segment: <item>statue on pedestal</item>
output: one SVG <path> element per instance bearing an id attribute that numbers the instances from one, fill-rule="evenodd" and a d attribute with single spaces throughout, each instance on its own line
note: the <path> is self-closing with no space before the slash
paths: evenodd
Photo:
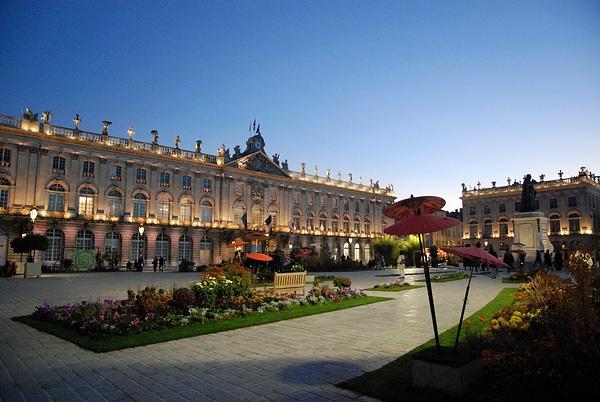
<path id="1" fill-rule="evenodd" d="M 175 148 L 178 149 L 180 148 L 180 145 L 181 141 L 179 135 L 177 135 L 175 141 Z"/>
<path id="2" fill-rule="evenodd" d="M 535 205 L 536 191 L 534 185 L 536 181 L 532 179 L 530 174 L 527 174 L 524 178 L 522 188 L 520 208 L 520 212 L 530 212 L 535 211 Z"/>

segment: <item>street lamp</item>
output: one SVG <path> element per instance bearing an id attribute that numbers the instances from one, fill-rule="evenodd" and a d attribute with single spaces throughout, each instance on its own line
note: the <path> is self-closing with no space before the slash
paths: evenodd
<path id="1" fill-rule="evenodd" d="M 141 257 L 143 262 L 143 250 L 143 236 L 145 229 L 143 225 L 140 225 L 138 228 L 138 232 L 140 236 L 139 241 L 139 245 L 138 250 L 139 248 L 138 261 Z"/>
<path id="2" fill-rule="evenodd" d="M 484 248 L 487 249 L 489 244 L 488 240 L 486 240 L 488 239 L 484 240 Z"/>
<path id="3" fill-rule="evenodd" d="M 31 209 L 29 214 L 30 218 L 32 221 L 32 234 L 33 232 L 35 221 L 38 215 L 38 211 L 35 207 Z"/>

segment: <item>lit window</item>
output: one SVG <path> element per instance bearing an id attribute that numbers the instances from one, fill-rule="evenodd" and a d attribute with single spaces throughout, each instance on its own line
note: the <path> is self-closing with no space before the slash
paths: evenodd
<path id="1" fill-rule="evenodd" d="M 469 237 L 472 238 L 477 238 L 478 236 L 478 225 L 476 221 L 470 221 L 469 224 Z"/>
<path id="2" fill-rule="evenodd" d="M 201 203 L 201 222 L 204 223 L 212 223 L 212 206 L 211 202 L 207 200 L 203 200 Z M 241 218 L 244 212 L 241 212 L 241 215 L 239 215 L 239 219 L 241 224 Z M 238 213 L 241 211 L 239 209 Z"/>
<path id="3" fill-rule="evenodd" d="M 133 210 L 133 217 L 136 218 L 145 218 L 146 216 L 146 196 L 140 193 L 138 193 L 134 195 Z"/>
<path id="4" fill-rule="evenodd" d="M 499 219 L 499 233 L 500 237 L 504 237 L 508 236 L 508 221 L 506 218 L 503 218 Z"/>
<path id="5" fill-rule="evenodd" d="M 159 196 L 158 200 L 157 211 L 157 217 L 159 221 L 164 222 L 168 222 L 170 218 L 170 201 L 168 197 L 163 193 L 163 194 Z"/>
<path id="6" fill-rule="evenodd" d="M 331 228 L 332 232 L 338 232 L 339 229 L 338 224 L 338 220 L 337 216 L 333 215 L 331 219 Z"/>
<path id="7" fill-rule="evenodd" d="M 550 233 L 554 235 L 560 234 L 561 226 L 560 216 L 555 214 L 549 217 L 550 229 Z"/>
<path id="8" fill-rule="evenodd" d="M 322 214 L 319 218 L 319 229 L 321 230 L 325 230 L 326 226 L 326 219 L 327 219 L 326 215 Z"/>
<path id="9" fill-rule="evenodd" d="M 205 178 L 204 180 L 203 178 L 203 192 L 207 193 L 211 193 L 212 191 L 212 180 L 210 179 Z"/>
<path id="10" fill-rule="evenodd" d="M 343 231 L 347 233 L 350 232 L 350 222 L 348 217 L 344 217 L 343 220 Z"/>
<path id="11" fill-rule="evenodd" d="M 569 221 L 569 230 L 570 234 L 575 234 L 580 232 L 580 218 L 579 214 L 575 213 L 573 213 L 568 216 Z"/>
<path id="12" fill-rule="evenodd" d="M 356 261 L 360 261 L 360 245 L 357 243 L 355 243 L 354 248 L 354 260 Z"/>
<path id="13" fill-rule="evenodd" d="M 84 188 L 80 190 L 80 193 L 78 207 L 79 207 L 78 211 L 79 215 L 83 215 L 90 216 L 93 214 L 94 204 L 94 191 L 89 188 Z"/>
<path id="14" fill-rule="evenodd" d="M 0 148 L 0 166 L 10 167 L 11 154 L 11 150 L 7 148 Z"/>
<path id="15" fill-rule="evenodd" d="M 108 200 L 108 214 L 111 216 L 121 216 L 122 212 L 122 196 L 120 192 L 116 190 L 112 190 L 107 194 Z"/>
<path id="16" fill-rule="evenodd" d="M 188 199 L 189 200 L 184 200 L 180 205 L 180 218 L 183 223 L 190 223 L 192 220 L 192 204 L 190 200 Z"/>
<path id="17" fill-rule="evenodd" d="M 306 226 L 308 230 L 313 230 L 314 228 L 314 217 L 313 213 L 309 211 L 306 216 Z"/>
<path id="18" fill-rule="evenodd" d="M 65 188 L 58 184 L 54 184 L 49 187 L 48 206 L 48 211 L 60 212 L 64 212 L 64 194 Z"/>

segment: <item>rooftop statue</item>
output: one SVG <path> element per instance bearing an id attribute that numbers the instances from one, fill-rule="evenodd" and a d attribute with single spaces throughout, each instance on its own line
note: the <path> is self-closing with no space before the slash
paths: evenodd
<path id="1" fill-rule="evenodd" d="M 536 181 L 532 179 L 530 174 L 527 174 L 524 178 L 522 189 L 520 207 L 520 212 L 528 212 L 535 211 L 535 205 L 536 191 L 534 185 Z"/>

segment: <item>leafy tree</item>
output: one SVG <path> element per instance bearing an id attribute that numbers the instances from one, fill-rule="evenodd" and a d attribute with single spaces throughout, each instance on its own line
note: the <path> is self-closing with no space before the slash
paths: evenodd
<path id="1" fill-rule="evenodd" d="M 401 241 L 397 239 L 387 238 L 381 238 L 373 241 L 373 250 L 377 253 L 383 256 L 385 261 L 386 265 L 395 265 L 399 255 L 401 251 Z"/>
<path id="2" fill-rule="evenodd" d="M 36 250 L 43 251 L 47 250 L 49 246 L 48 238 L 44 235 L 34 234 L 29 234 L 23 237 L 17 237 L 12 240 L 10 244 L 13 249 L 15 253 L 20 253 L 22 258 L 23 253 L 28 253 L 28 260 L 32 260 L 34 258 Z"/>

